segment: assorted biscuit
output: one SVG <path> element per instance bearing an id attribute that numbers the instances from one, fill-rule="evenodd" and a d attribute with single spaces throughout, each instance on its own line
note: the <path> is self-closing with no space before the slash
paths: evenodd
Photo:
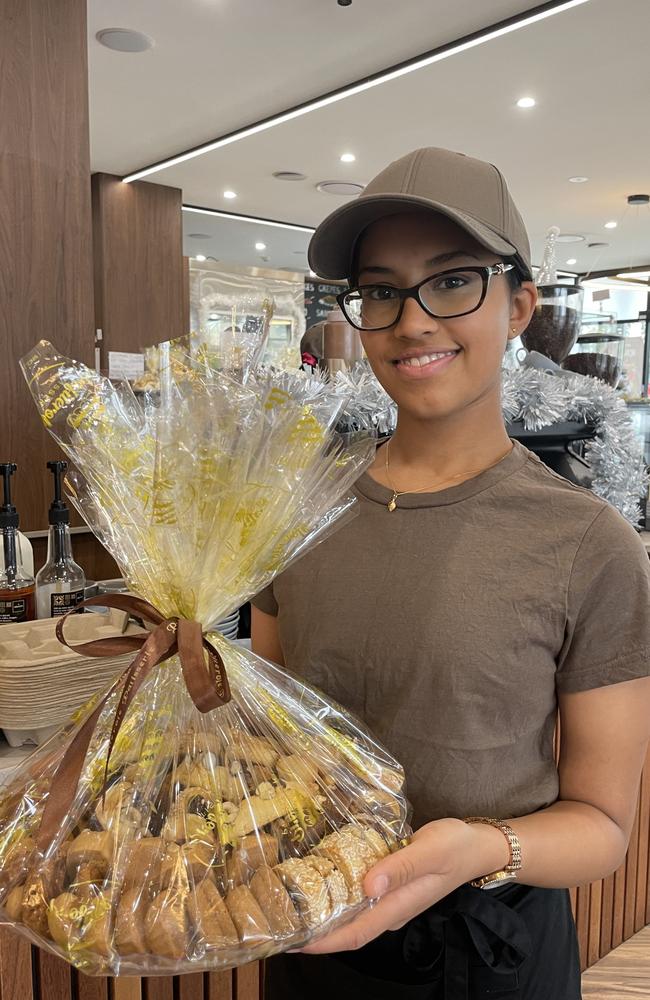
<path id="1" fill-rule="evenodd" d="M 368 870 L 397 845 L 395 816 L 398 771 L 383 776 L 383 791 L 374 775 L 364 783 L 357 774 L 358 808 L 354 806 L 355 786 L 344 758 L 319 765 L 310 754 L 282 753 L 269 739 L 238 730 L 221 738 L 203 732 L 176 734 L 175 743 L 183 752 L 145 767 L 132 755 L 124 754 L 102 795 L 98 794 L 75 827 L 43 857 L 35 847 L 33 822 L 7 839 L 10 788 L 0 806 L 0 902 L 7 918 L 28 930 L 38 942 L 60 949 L 69 961 L 88 972 L 98 974 L 139 974 L 223 967 L 304 943 L 319 929 L 350 913 L 364 900 L 363 880 Z"/>

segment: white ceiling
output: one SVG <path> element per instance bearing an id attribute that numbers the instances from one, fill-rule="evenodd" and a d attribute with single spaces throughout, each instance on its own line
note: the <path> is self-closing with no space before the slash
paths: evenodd
<path id="1" fill-rule="evenodd" d="M 258 266 L 276 269 L 307 270 L 307 248 L 311 234 L 255 224 L 226 221 L 212 216 L 183 212 L 184 249 L 188 256 L 199 254 L 213 257 L 220 261 L 239 265 Z M 257 242 L 265 243 L 267 249 L 259 252 L 254 248 Z"/>
<path id="2" fill-rule="evenodd" d="M 534 258 L 539 261 L 544 233 L 551 224 L 586 236 L 585 242 L 564 248 L 559 259 L 577 258 L 576 270 L 646 264 L 650 259 L 650 209 L 627 209 L 627 194 L 650 191 L 650 132 L 646 127 L 650 80 L 647 40 L 650 34 L 649 0 L 592 0 L 585 4 L 334 105 L 148 177 L 148 181 L 180 187 L 187 203 L 313 226 L 345 199 L 316 191 L 320 180 L 347 179 L 364 183 L 393 158 L 421 145 L 443 145 L 494 161 L 504 171 L 530 231 Z M 345 9 L 332 0 L 100 0 L 88 0 L 92 169 L 122 174 L 242 126 L 533 6 L 528 0 L 355 0 Z M 267 243 L 268 267 L 300 267 L 309 235 L 185 214 L 185 250 L 239 263 L 260 264 L 255 241 Z M 110 52 L 95 42 L 94 33 L 109 26 L 140 30 L 156 39 L 154 49 L 138 55 Z M 271 176 L 276 170 L 297 170 L 307 175 L 305 182 L 279 182 Z M 525 93 L 536 97 L 538 106 L 526 112 L 514 104 Z M 357 154 L 356 164 L 340 164 L 339 155 L 347 150 Z M 588 175 L 590 182 L 577 186 L 567 180 L 575 174 Z M 609 248 L 587 249 L 587 241 L 607 241 Z M 226 187 L 238 192 L 236 201 L 223 200 Z M 609 219 L 620 222 L 615 231 L 602 228 Z M 191 239 L 195 232 L 210 234 L 210 240 Z"/>

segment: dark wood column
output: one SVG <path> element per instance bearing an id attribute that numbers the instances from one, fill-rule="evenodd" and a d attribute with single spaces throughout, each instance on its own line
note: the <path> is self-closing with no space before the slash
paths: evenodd
<path id="1" fill-rule="evenodd" d="M 93 307 L 91 214 L 87 74 L 86 0 L 0 0 L 0 350 L 0 461 L 15 461 L 18 465 L 15 494 L 23 529 L 45 528 L 51 487 L 45 461 L 58 456 L 54 441 L 42 427 L 17 362 L 41 337 L 52 341 L 62 353 L 93 362 Z"/>
<path id="2" fill-rule="evenodd" d="M 182 235 L 181 190 L 143 181 L 125 184 L 116 176 L 99 173 L 92 176 L 95 303 L 95 326 L 104 332 L 101 347 L 101 366 L 108 367 L 108 351 L 137 352 L 141 347 L 181 336 L 188 331 L 189 316 L 186 306 L 184 262 L 182 251 Z"/>

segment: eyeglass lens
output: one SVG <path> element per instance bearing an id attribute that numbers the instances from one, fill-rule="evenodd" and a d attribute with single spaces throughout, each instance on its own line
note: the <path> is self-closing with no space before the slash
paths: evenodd
<path id="1" fill-rule="evenodd" d="M 440 317 L 449 317 L 472 311 L 479 305 L 483 291 L 483 278 L 481 273 L 459 270 L 434 276 L 419 288 L 419 299 L 428 311 Z M 371 285 L 351 290 L 345 298 L 345 309 L 351 321 L 361 329 L 370 329 L 389 326 L 395 322 L 399 314 L 401 300 L 397 289 L 382 285 Z"/>

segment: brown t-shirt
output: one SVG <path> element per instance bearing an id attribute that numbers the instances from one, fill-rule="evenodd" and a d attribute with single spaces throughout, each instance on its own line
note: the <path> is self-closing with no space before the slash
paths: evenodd
<path id="1" fill-rule="evenodd" d="M 258 608 L 277 617 L 286 666 L 361 717 L 405 768 L 415 827 L 442 816 L 520 816 L 547 806 L 558 797 L 558 779 L 553 750 L 557 692 L 576 692 L 650 675 L 650 561 L 636 532 L 610 504 L 553 473 L 531 452 L 517 442 L 511 453 L 493 468 L 457 486 L 437 493 L 402 496 L 394 513 L 386 509 L 391 492 L 364 473 L 356 485 L 358 515 L 292 565 L 253 601 Z"/>

